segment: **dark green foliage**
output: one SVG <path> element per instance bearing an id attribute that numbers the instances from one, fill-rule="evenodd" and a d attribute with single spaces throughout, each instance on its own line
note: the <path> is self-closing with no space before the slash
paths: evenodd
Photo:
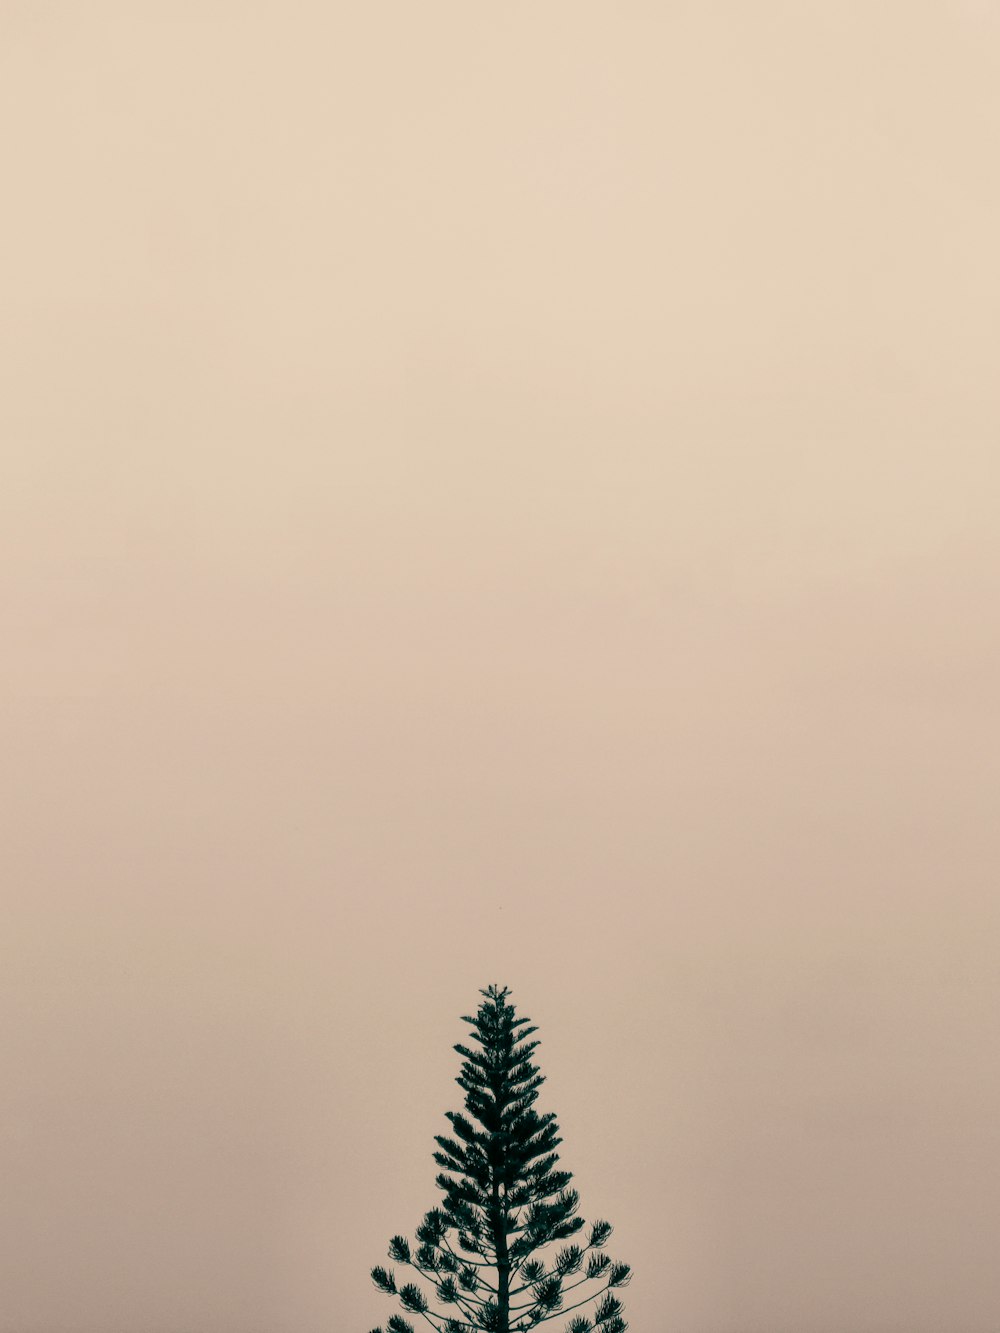
<path id="1" fill-rule="evenodd" d="M 379 1289 L 387 1294 L 396 1294 L 396 1287 L 394 1275 L 381 1266 L 372 1269 L 371 1275 L 375 1284 Z"/>
<path id="2" fill-rule="evenodd" d="M 427 1213 L 415 1231 L 416 1248 L 398 1234 L 389 1242 L 389 1259 L 413 1268 L 432 1286 L 434 1298 L 448 1313 L 438 1313 L 423 1290 L 411 1281 L 397 1288 L 394 1275 L 381 1266 L 371 1270 L 374 1284 L 439 1333 L 528 1333 L 538 1325 L 597 1301 L 590 1314 L 574 1315 L 564 1326 L 564 1333 L 627 1333 L 617 1290 L 631 1278 L 629 1265 L 612 1261 L 602 1250 L 612 1231 L 610 1222 L 594 1221 L 584 1239 L 585 1222 L 578 1214 L 579 1196 L 570 1186 L 572 1174 L 558 1169 L 559 1134 L 554 1113 L 538 1114 L 534 1105 L 544 1079 L 531 1059 L 540 1042 L 528 1039 L 537 1029 L 525 1018 L 517 1018 L 507 990 L 489 986 L 475 1016 L 462 1016 L 471 1029 L 470 1044 L 453 1047 L 463 1059 L 457 1082 L 466 1095 L 464 1112 L 446 1112 L 451 1133 L 435 1137 L 436 1183 L 444 1196 L 441 1205 Z M 394 1313 L 387 1322 L 388 1333 L 416 1333 L 409 1321 Z M 539 1253 L 556 1242 L 566 1242 L 545 1258 Z"/>

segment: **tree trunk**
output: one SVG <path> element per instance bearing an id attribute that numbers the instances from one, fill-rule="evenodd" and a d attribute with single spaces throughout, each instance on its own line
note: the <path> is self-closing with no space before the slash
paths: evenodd
<path id="1" fill-rule="evenodd" d="M 498 1276 L 498 1287 L 497 1302 L 499 1315 L 497 1333 L 510 1333 L 510 1262 L 507 1243 L 506 1222 L 506 1208 L 501 1205 L 498 1182 L 494 1181 L 492 1190 L 494 1214 L 493 1224 Z"/>

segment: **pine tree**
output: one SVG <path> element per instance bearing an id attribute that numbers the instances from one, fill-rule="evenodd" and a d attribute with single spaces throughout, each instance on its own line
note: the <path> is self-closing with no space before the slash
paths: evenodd
<path id="1" fill-rule="evenodd" d="M 447 1112 L 453 1134 L 435 1136 L 441 1206 L 428 1211 L 415 1234 L 415 1245 L 399 1234 L 389 1244 L 388 1256 L 394 1263 L 411 1267 L 433 1290 L 433 1300 L 415 1280 L 398 1282 L 394 1271 L 378 1265 L 370 1274 L 378 1290 L 398 1298 L 402 1311 L 419 1317 L 439 1333 L 526 1333 L 549 1320 L 580 1310 L 565 1326 L 565 1333 L 626 1333 L 618 1291 L 631 1278 L 630 1266 L 612 1261 L 603 1250 L 613 1228 L 606 1220 L 591 1223 L 584 1243 L 576 1239 L 587 1225 L 578 1214 L 579 1195 L 570 1187 L 571 1173 L 558 1169 L 559 1134 L 554 1113 L 538 1114 L 533 1105 L 544 1079 L 531 1059 L 540 1042 L 528 1039 L 537 1029 L 508 1002 L 509 989 L 492 986 L 479 992 L 485 997 L 475 1016 L 463 1016 L 477 1049 L 459 1044 L 453 1049 L 464 1058 L 457 1082 L 465 1093 L 465 1113 Z M 387 1333 L 415 1333 L 414 1325 L 398 1313 L 387 1320 Z"/>

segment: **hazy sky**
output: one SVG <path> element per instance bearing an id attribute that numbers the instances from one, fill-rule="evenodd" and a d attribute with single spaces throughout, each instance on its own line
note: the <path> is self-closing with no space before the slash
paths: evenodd
<path id="1" fill-rule="evenodd" d="M 480 987 L 496 980 L 541 1028 L 542 1110 L 556 1110 L 585 1215 L 615 1222 L 613 1252 L 636 1268 L 626 1307 L 634 1333 L 995 1333 L 1000 1324 L 1000 819 L 1000 392 L 1000 6 L 988 0 L 446 3 L 58 3 L 0 2 L 0 376 L 4 922 L 0 938 L 0 1330 L 4 1333 L 364 1333 L 392 1311 L 367 1274 L 438 1199 L 432 1141 L 461 1099 L 453 1050 Z"/>

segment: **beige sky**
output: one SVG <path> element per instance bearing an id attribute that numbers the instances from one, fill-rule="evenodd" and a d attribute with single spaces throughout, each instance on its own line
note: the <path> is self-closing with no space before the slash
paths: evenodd
<path id="1" fill-rule="evenodd" d="M 1000 1098 L 998 344 L 1000 297 L 1000 7 L 993 3 L 357 3 L 6 3 L 0 4 L 0 375 L 4 926 L 0 939 L 0 1332 L 11 1333 L 363 1333 L 391 1313 L 367 1273 L 436 1200 L 432 1139 L 458 1104 L 456 1042 L 479 987 L 497 980 L 540 1026 L 542 1067 L 586 1214 L 616 1223 L 615 1252 L 636 1268 L 626 1307 L 634 1333 L 995 1333 L 1000 1326 Z"/>

